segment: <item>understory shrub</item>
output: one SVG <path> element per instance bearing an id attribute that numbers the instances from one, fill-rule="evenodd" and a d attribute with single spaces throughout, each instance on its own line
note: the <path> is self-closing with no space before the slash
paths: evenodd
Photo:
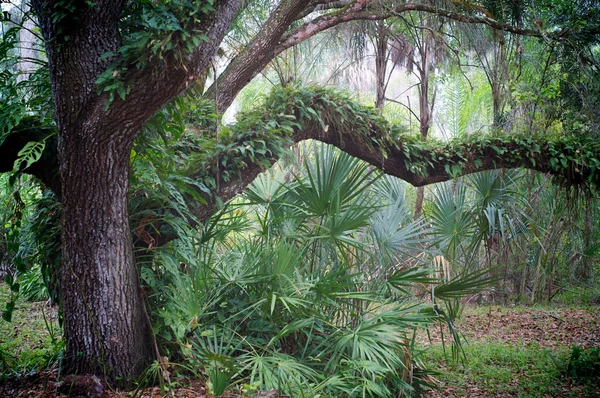
<path id="1" fill-rule="evenodd" d="M 360 161 L 322 145 L 305 148 L 303 166 L 282 167 L 258 178 L 238 201 L 229 204 L 199 229 L 180 230 L 179 238 L 155 252 L 153 260 L 143 265 L 142 278 L 152 291 L 148 296 L 154 309 L 155 332 L 162 348 L 171 359 L 207 377 L 209 389 L 216 396 L 232 390 L 243 392 L 276 389 L 279 393 L 296 397 L 361 396 L 383 397 L 419 395 L 431 382 L 431 373 L 423 365 L 415 341 L 416 331 L 441 322 L 449 326 L 456 353 L 460 352 L 460 337 L 453 324 L 461 296 L 481 290 L 489 281 L 481 271 L 466 273 L 455 278 L 440 277 L 432 262 L 431 241 L 423 238 L 427 226 L 412 217 L 412 209 L 406 204 L 404 186 L 399 181 L 377 173 Z"/>

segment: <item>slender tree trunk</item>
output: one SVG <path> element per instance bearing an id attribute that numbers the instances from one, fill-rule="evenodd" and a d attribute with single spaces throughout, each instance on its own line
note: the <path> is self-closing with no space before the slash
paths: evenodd
<path id="1" fill-rule="evenodd" d="M 23 21 L 24 29 L 19 30 L 20 53 L 21 59 L 18 66 L 20 73 L 18 77 L 18 81 L 24 81 L 29 79 L 29 75 L 35 70 L 36 66 L 32 61 L 33 60 L 39 58 L 35 49 L 36 47 L 36 39 L 32 32 L 35 28 L 34 22 L 29 18 Z M 27 2 L 23 2 L 20 8 L 23 13 L 29 12 L 29 5 Z"/>
<path id="2" fill-rule="evenodd" d="M 421 187 L 417 187 L 415 204 L 414 219 L 416 220 L 421 216 L 423 207 L 424 199 L 424 186 L 419 186 Z"/>
<path id="3" fill-rule="evenodd" d="M 519 283 L 519 302 L 525 302 L 525 289 L 527 280 L 528 270 L 527 261 L 528 253 L 526 249 L 522 249 L 523 256 L 520 259 L 519 263 L 522 268 L 521 277 Z M 523 241 L 521 245 L 518 246 L 522 247 L 526 247 Z"/>
<path id="4" fill-rule="evenodd" d="M 60 150 L 63 197 L 62 241 L 63 245 L 62 296 L 66 350 L 65 364 L 67 373 L 86 374 L 105 374 L 109 380 L 121 380 L 125 383 L 140 375 L 154 358 L 151 332 L 138 289 L 138 279 L 134 262 L 127 208 L 129 161 L 132 134 L 105 134 L 67 130 L 68 135 L 79 136 L 80 139 L 61 140 Z"/>
<path id="5" fill-rule="evenodd" d="M 377 36 L 375 40 L 376 50 L 375 58 L 376 74 L 376 97 L 375 106 L 381 115 L 385 104 L 386 82 L 387 58 L 388 44 L 386 29 L 384 21 L 377 21 Z"/>
<path id="6" fill-rule="evenodd" d="M 591 249 L 592 243 L 593 224 L 592 209 L 592 198 L 587 198 L 585 202 L 585 218 L 584 222 L 583 245 L 584 253 L 581 260 L 581 264 L 578 271 L 579 282 L 584 282 L 591 278 L 592 274 L 592 257 L 589 253 L 585 254 Z"/>
<path id="7" fill-rule="evenodd" d="M 430 41 L 425 33 L 422 39 L 421 50 L 420 74 L 419 107 L 420 113 L 419 117 L 420 125 L 420 133 L 422 141 L 426 142 L 431 123 L 431 115 L 433 106 L 429 103 L 429 71 L 431 64 L 431 57 L 430 50 L 434 49 L 429 45 Z M 424 187 L 418 187 L 415 205 L 414 218 L 415 220 L 421 217 L 424 199 Z"/>

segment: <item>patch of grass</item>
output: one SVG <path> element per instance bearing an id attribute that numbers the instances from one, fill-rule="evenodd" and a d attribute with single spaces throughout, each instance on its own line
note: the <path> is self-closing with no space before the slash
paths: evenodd
<path id="1" fill-rule="evenodd" d="M 469 396 L 466 388 L 468 384 L 477 386 L 479 390 L 486 394 L 510 393 L 522 397 L 538 397 L 547 394 L 556 394 L 560 381 L 561 370 L 556 366 L 547 350 L 540 347 L 536 344 L 525 344 L 521 345 L 498 343 L 475 343 L 464 346 L 466 360 L 462 363 L 455 365 L 447 364 L 441 347 L 435 346 L 426 354 L 428 365 L 434 368 L 442 364 L 442 368 L 439 378 L 443 385 L 451 385 L 458 396 Z M 561 350 L 553 354 L 555 358 L 565 359 L 568 355 L 567 350 Z"/>
<path id="2" fill-rule="evenodd" d="M 556 295 L 554 299 L 554 303 L 566 306 L 579 307 L 597 307 L 600 302 L 600 289 L 589 287 L 579 287 L 577 288 L 567 288 Z"/>
<path id="3" fill-rule="evenodd" d="M 566 375 L 585 383 L 586 382 L 600 382 L 600 348 L 596 347 L 587 349 L 583 349 L 575 345 L 572 349 L 568 364 L 565 371 Z"/>
<path id="4" fill-rule="evenodd" d="M 550 396 L 581 397 L 597 397 L 600 385 L 592 381 L 584 382 L 565 376 L 565 372 L 572 351 L 566 347 L 551 351 L 534 343 L 525 344 L 479 342 L 471 344 L 466 344 L 464 348 L 466 359 L 460 364 L 449 364 L 440 345 L 433 346 L 424 355 L 425 364 L 432 369 L 440 371 L 438 377 L 442 388 L 449 388 L 452 392 L 450 396 L 469 396 L 475 391 L 486 396 L 506 396 L 502 394 L 527 398 Z"/>
<path id="5" fill-rule="evenodd" d="M 55 361 L 58 357 L 59 353 L 62 348 L 61 333 L 57 320 L 57 309 L 47 306 L 46 302 L 29 302 L 20 297 L 16 303 L 11 322 L 0 319 L 0 379 L 19 374 L 25 374 L 42 368 Z M 0 283 L 0 308 L 4 309 L 6 304 L 11 298 L 11 293 L 9 289 L 4 283 Z"/>

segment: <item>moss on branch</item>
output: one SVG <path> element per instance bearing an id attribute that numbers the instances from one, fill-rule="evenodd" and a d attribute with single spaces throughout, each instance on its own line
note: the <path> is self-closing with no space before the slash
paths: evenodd
<path id="1" fill-rule="evenodd" d="M 163 200 L 158 207 L 164 209 L 166 198 L 177 196 L 175 203 L 187 202 L 188 209 L 176 211 L 188 222 L 196 223 L 216 213 L 218 203 L 228 200 L 241 192 L 260 173 L 277 161 L 293 143 L 308 139 L 320 140 L 336 147 L 416 186 L 445 181 L 470 173 L 498 168 L 528 168 L 553 175 L 569 185 L 584 185 L 598 187 L 600 183 L 600 143 L 583 136 L 542 137 L 531 134 L 471 136 L 461 140 L 422 142 L 417 135 L 409 134 L 403 127 L 390 124 L 372 108 L 360 105 L 343 92 L 317 86 L 303 87 L 292 85 L 276 88 L 253 110 L 240 114 L 236 124 L 215 129 L 216 117 L 198 117 L 202 122 L 189 129 L 177 145 L 160 145 L 155 148 L 163 150 L 162 159 L 172 159 L 173 168 L 151 181 L 163 181 Z M 156 243 L 170 240 L 174 235 L 166 234 L 161 238 L 157 238 Z M 142 181 L 141 186 L 151 185 Z M 177 174 L 185 177 L 174 178 Z"/>
<path id="2" fill-rule="evenodd" d="M 216 154 L 227 173 L 224 179 L 242 175 L 244 166 L 255 163 L 267 168 L 282 153 L 282 149 L 291 141 L 297 142 L 307 139 L 317 139 L 336 146 L 343 150 L 417 186 L 448 180 L 465 174 L 497 168 L 528 168 L 553 175 L 572 185 L 587 184 L 596 186 L 600 185 L 600 143 L 584 136 L 569 135 L 552 137 L 527 132 L 517 135 L 476 135 L 446 142 L 431 140 L 423 143 L 416 134 L 410 134 L 401 126 L 392 125 L 373 109 L 359 104 L 343 92 L 317 86 L 301 87 L 292 85 L 275 88 L 262 106 L 240 116 L 238 123 L 226 129 L 226 140 L 220 144 L 228 151 Z"/>

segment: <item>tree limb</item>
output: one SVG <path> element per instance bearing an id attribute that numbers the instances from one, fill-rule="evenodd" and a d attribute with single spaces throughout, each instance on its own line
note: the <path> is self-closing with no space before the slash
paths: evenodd
<path id="1" fill-rule="evenodd" d="M 253 78 L 260 73 L 272 59 L 287 49 L 300 43 L 325 30 L 346 22 L 358 20 L 381 20 L 396 16 L 406 12 L 417 11 L 431 13 L 465 23 L 484 24 L 493 28 L 517 34 L 531 36 L 542 36 L 539 31 L 521 28 L 508 24 L 502 23 L 485 16 L 473 16 L 424 4 L 412 3 L 405 4 L 392 8 L 367 0 L 355 0 L 351 1 L 336 1 L 320 5 L 312 4 L 313 8 L 310 1 L 296 2 L 281 2 L 278 8 L 280 14 L 271 16 L 250 44 L 242 53 L 235 57 L 216 81 L 208 90 L 205 96 L 216 101 L 217 109 L 221 112 L 227 109 L 241 89 Z M 309 15 L 320 7 L 330 7 L 332 11 L 316 18 L 286 33 L 286 29 L 290 26 L 293 21 Z M 285 29 L 278 28 L 274 30 L 274 26 L 286 17 L 289 22 Z"/>
<path id="2" fill-rule="evenodd" d="M 520 28 L 509 24 L 500 22 L 488 17 L 474 16 L 462 14 L 454 11 L 442 9 L 426 4 L 410 3 L 401 5 L 394 8 L 376 7 L 378 8 L 369 8 L 367 2 L 356 1 L 354 5 L 337 12 L 321 16 L 300 26 L 282 37 L 280 42 L 275 51 L 276 55 L 291 47 L 296 45 L 320 32 L 343 23 L 356 20 L 381 20 L 396 16 L 406 12 L 415 11 L 425 12 L 448 18 L 459 22 L 473 24 L 482 24 L 487 25 L 495 29 L 526 36 L 531 36 L 542 37 L 541 31 Z"/>
<path id="3" fill-rule="evenodd" d="M 116 99 L 110 107 L 118 109 L 124 107 L 137 110 L 137 114 L 127 115 L 127 123 L 132 124 L 132 131 L 137 132 L 146 121 L 167 103 L 189 87 L 209 66 L 232 22 L 242 6 L 243 0 L 216 0 L 214 6 L 214 11 L 204 17 L 198 26 L 192 28 L 199 29 L 206 35 L 207 39 L 202 41 L 183 61 L 169 57 L 165 59 L 156 59 L 154 63 L 130 77 L 125 83 L 130 87 L 130 91 L 124 101 Z"/>
<path id="4" fill-rule="evenodd" d="M 248 82 L 262 71 L 267 64 L 275 57 L 273 51 L 282 35 L 297 18 L 300 13 L 305 10 L 311 2 L 310 0 L 300 0 L 296 1 L 281 1 L 257 34 L 238 56 L 233 59 L 226 69 L 209 88 L 204 97 L 215 101 L 218 111 L 223 111 L 232 103 L 235 97 Z"/>
<path id="5" fill-rule="evenodd" d="M 311 139 L 329 144 L 417 187 L 450 180 L 463 175 L 494 169 L 527 168 L 555 176 L 571 184 L 600 186 L 600 143 L 579 137 L 561 138 L 554 141 L 544 137 L 535 138 L 525 135 L 474 138 L 446 143 L 422 142 L 419 137 L 406 135 L 401 128 L 390 125 L 372 109 L 359 105 L 345 96 L 327 89 L 313 87 L 305 89 L 288 87 L 276 89 L 263 107 L 241 116 L 237 125 L 231 126 L 227 141 L 220 141 L 222 150 L 192 166 L 191 177 L 199 181 L 216 181 L 211 195 L 205 195 L 206 203 L 192 203 L 192 210 L 197 221 L 205 220 L 217 211 L 219 204 L 236 196 L 260 174 L 280 158 L 289 145 Z M 174 233 L 153 237 L 154 245 L 161 245 L 175 238 Z M 259 141 L 264 154 L 259 156 L 251 147 Z M 146 230 L 159 231 L 158 226 Z"/>
<path id="6" fill-rule="evenodd" d="M 337 1 L 314 1 L 301 13 L 297 16 L 296 20 L 299 20 L 305 18 L 314 12 L 320 11 L 324 11 L 343 8 L 350 4 L 353 0 L 339 0 Z"/>

